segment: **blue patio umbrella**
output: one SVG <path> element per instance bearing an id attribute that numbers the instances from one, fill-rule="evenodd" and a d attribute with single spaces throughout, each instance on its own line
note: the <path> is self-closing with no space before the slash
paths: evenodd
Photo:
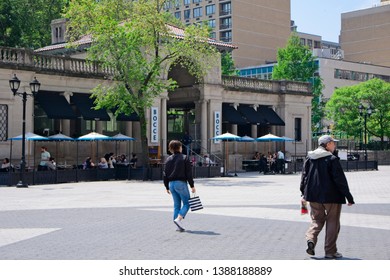
<path id="1" fill-rule="evenodd" d="M 55 159 L 58 165 L 58 147 L 57 142 L 68 141 L 73 141 L 77 140 L 73 138 L 68 136 L 61 133 L 59 133 L 48 137 L 50 141 L 55 141 L 56 143 L 56 159 Z M 64 166 L 67 167 L 66 160 L 65 160 Z"/>
<path id="2" fill-rule="evenodd" d="M 245 146 L 244 145 L 245 150 L 244 151 L 244 155 L 246 155 L 247 148 L 247 144 L 246 143 L 249 142 L 255 142 L 255 139 L 246 135 L 244 136 L 243 136 L 238 140 L 236 141 L 241 142 L 245 142 Z"/>
<path id="3" fill-rule="evenodd" d="M 210 138 L 213 140 L 218 140 L 223 142 L 236 141 L 240 141 L 238 140 L 242 138 L 240 136 L 226 132 L 226 133 Z M 225 145 L 225 150 L 224 163 L 225 161 L 224 168 L 224 175 L 226 174 L 228 166 L 228 143 L 224 143 Z"/>
<path id="4" fill-rule="evenodd" d="M 25 140 L 28 141 L 47 141 L 48 139 L 49 138 L 45 137 L 35 134 L 31 132 L 27 132 L 26 134 L 25 132 Z M 16 136 L 8 139 L 11 140 L 10 155 L 10 160 L 12 163 L 12 141 L 17 140 L 22 140 L 23 138 L 23 134 L 21 135 Z M 35 154 L 34 156 L 34 162 L 35 160 Z M 34 152 L 35 150 L 35 145 L 34 146 Z M 35 142 L 33 143 L 35 144 Z M 28 160 L 27 162 L 29 162 Z M 35 166 L 35 163 L 34 164 Z"/>
<path id="5" fill-rule="evenodd" d="M 74 141 L 75 139 L 66 135 L 62 134 L 63 133 L 59 133 L 48 137 L 50 141 Z"/>
<path id="6" fill-rule="evenodd" d="M 117 142 L 120 141 L 135 141 L 136 139 L 132 137 L 119 133 L 111 137 L 112 139 L 112 140 L 116 141 L 115 148 L 115 153 L 118 154 L 117 149 L 118 151 L 117 146 Z"/>

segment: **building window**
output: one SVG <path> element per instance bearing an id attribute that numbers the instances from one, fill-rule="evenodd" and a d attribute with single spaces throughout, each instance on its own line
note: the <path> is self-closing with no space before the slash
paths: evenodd
<path id="1" fill-rule="evenodd" d="M 8 137 L 8 105 L 6 105 L 0 104 L 0 141 L 7 141 Z"/>
<path id="2" fill-rule="evenodd" d="M 202 7 L 198 7 L 200 8 L 194 8 L 193 11 L 193 17 L 196 18 L 201 17 L 202 15 Z"/>
<path id="3" fill-rule="evenodd" d="M 305 38 L 300 38 L 300 41 L 301 45 L 304 45 L 302 46 L 306 45 L 306 41 Z"/>
<path id="4" fill-rule="evenodd" d="M 189 10 L 184 10 L 184 19 L 190 19 L 191 15 L 191 10 L 187 9 Z"/>
<path id="5" fill-rule="evenodd" d="M 198 3 L 202 2 L 202 0 L 193 0 L 193 3 Z"/>
<path id="6" fill-rule="evenodd" d="M 211 39 L 216 39 L 216 32 L 211 32 L 209 36 Z"/>
<path id="7" fill-rule="evenodd" d="M 215 14 L 215 8 L 216 10 L 215 4 L 211 5 L 206 6 L 206 15 L 210 15 Z"/>
<path id="8" fill-rule="evenodd" d="M 181 5 L 181 0 L 175 0 L 174 2 L 174 6 L 175 8 L 179 8 Z"/>
<path id="9" fill-rule="evenodd" d="M 208 21 L 208 26 L 211 28 L 215 28 L 216 26 L 216 20 L 214 19 L 212 19 Z"/>
<path id="10" fill-rule="evenodd" d="M 309 48 L 312 48 L 313 44 L 313 41 L 310 39 L 308 39 L 307 42 Z"/>
<path id="11" fill-rule="evenodd" d="M 231 3 L 223 3 L 222 5 L 221 3 L 220 10 L 220 15 L 229 15 L 231 12 Z"/>
<path id="12" fill-rule="evenodd" d="M 232 32 L 230 31 L 223 31 L 225 32 L 221 32 L 220 35 L 220 40 L 224 42 L 231 42 L 232 40 Z"/>
<path id="13" fill-rule="evenodd" d="M 191 0 L 183 0 L 184 5 L 189 5 L 191 2 Z"/>
<path id="14" fill-rule="evenodd" d="M 229 18 L 225 18 L 221 19 L 220 24 L 221 22 L 220 26 L 220 29 L 230 29 L 232 27 L 231 18 L 232 17 L 227 17 Z"/>
<path id="15" fill-rule="evenodd" d="M 180 19 L 181 19 L 181 11 L 178 11 L 174 13 L 175 18 Z"/>
<path id="16" fill-rule="evenodd" d="M 167 10 L 171 9 L 171 2 L 169 1 L 165 2 L 164 2 L 163 6 L 165 10 Z"/>
<path id="17" fill-rule="evenodd" d="M 295 140 L 296 141 L 301 141 L 302 139 L 302 119 L 300 118 L 295 118 L 294 121 Z"/>

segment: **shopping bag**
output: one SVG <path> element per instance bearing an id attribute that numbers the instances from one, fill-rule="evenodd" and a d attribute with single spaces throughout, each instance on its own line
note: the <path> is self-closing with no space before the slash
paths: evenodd
<path id="1" fill-rule="evenodd" d="M 191 211 L 195 211 L 203 209 L 203 206 L 199 196 L 198 197 L 195 193 L 191 198 L 190 196 L 189 203 Z"/>

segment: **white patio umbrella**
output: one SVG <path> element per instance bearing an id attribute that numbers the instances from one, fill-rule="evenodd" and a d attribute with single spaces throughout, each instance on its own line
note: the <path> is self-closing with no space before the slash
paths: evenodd
<path id="1" fill-rule="evenodd" d="M 91 141 L 91 145 L 92 155 L 91 157 L 93 161 L 95 155 L 93 153 L 94 149 L 93 148 L 93 143 L 96 141 L 112 140 L 112 137 L 107 136 L 99 133 L 93 132 L 92 132 L 85 135 L 81 136 L 76 139 L 78 141 Z M 99 152 L 98 147 L 98 143 L 97 146 L 97 156 Z M 78 157 L 78 144 L 77 146 L 77 159 Z"/>

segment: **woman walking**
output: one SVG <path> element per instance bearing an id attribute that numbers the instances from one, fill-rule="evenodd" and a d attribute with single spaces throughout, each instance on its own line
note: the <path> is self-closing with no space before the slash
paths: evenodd
<path id="1" fill-rule="evenodd" d="M 182 154 L 182 145 L 180 141 L 176 140 L 172 140 L 169 144 L 169 151 L 173 154 L 168 157 L 165 163 L 164 174 L 163 180 L 167 193 L 172 195 L 174 204 L 173 221 L 181 232 L 185 230 L 183 223 L 183 220 L 189 210 L 189 201 L 190 195 L 187 183 L 190 185 L 192 193 L 196 191 L 192 174 L 192 167 L 188 157 Z"/>

